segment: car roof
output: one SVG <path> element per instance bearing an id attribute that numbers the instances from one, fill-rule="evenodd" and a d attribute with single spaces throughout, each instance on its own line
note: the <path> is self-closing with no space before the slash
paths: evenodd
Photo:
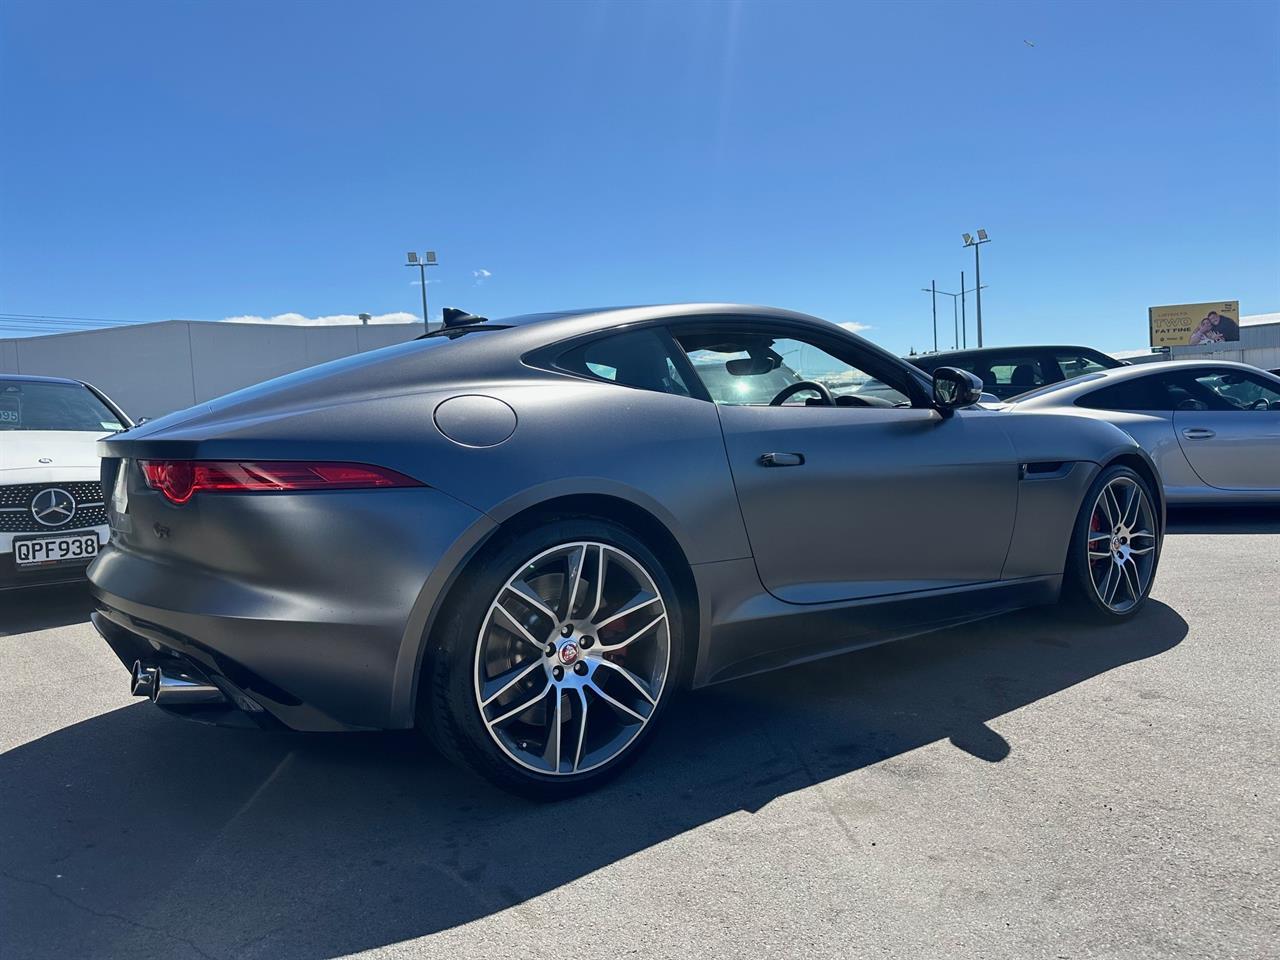
<path id="1" fill-rule="evenodd" d="M 1096 348 L 1073 344 L 1029 344 L 992 347 L 964 348 L 931 352 L 904 358 L 911 362 L 941 358 L 966 357 L 977 357 L 1015 352 L 1048 351 L 1083 351 L 1107 355 L 1105 351 Z"/>
<path id="2" fill-rule="evenodd" d="M 72 378 L 46 376 L 21 374 L 0 372 L 0 380 L 11 381 L 45 383 L 56 383 L 85 385 L 82 381 Z"/>
<path id="3" fill-rule="evenodd" d="M 535 324 L 552 324 L 562 322 L 589 324 L 604 329 L 620 324 L 644 321 L 656 321 L 702 315 L 709 316 L 763 317 L 793 319 L 827 325 L 829 321 L 793 311 L 768 306 L 726 302 L 690 302 L 683 303 L 583 308 L 525 314 L 491 320 L 492 325 L 523 326 Z"/>
<path id="4" fill-rule="evenodd" d="M 479 323 L 433 332 L 426 337 L 455 336 L 462 331 L 490 329 L 493 336 L 520 354 L 581 336 L 609 332 L 632 326 L 680 320 L 697 322 L 699 318 L 711 319 L 784 321 L 799 324 L 818 333 L 833 334 L 858 341 L 866 347 L 901 363 L 897 357 L 838 324 L 806 314 L 768 306 L 722 302 L 698 302 L 622 307 L 612 307 L 543 312 L 489 319 Z M 462 341 L 478 348 L 480 343 L 467 336 Z"/>
<path id="5" fill-rule="evenodd" d="M 1173 370 L 1210 369 L 1225 369 L 1251 373 L 1268 373 L 1252 365 L 1229 360 L 1185 360 L 1161 361 L 1131 365 L 1087 374 L 1067 380 L 1044 385 L 1010 400 L 1014 403 L 1040 401 L 1047 405 L 1059 402 L 1071 403 L 1079 396 L 1101 387 Z"/>

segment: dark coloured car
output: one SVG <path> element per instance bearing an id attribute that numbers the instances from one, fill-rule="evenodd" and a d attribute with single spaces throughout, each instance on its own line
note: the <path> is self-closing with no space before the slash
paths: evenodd
<path id="1" fill-rule="evenodd" d="M 1059 382 L 1102 370 L 1126 366 L 1123 362 L 1091 348 L 1076 346 L 1013 346 L 942 352 L 905 358 L 928 374 L 942 366 L 956 367 L 973 373 L 983 381 L 984 390 L 1002 401 L 1044 385 Z"/>
<path id="2" fill-rule="evenodd" d="M 417 341 L 325 364 L 154 421 L 101 442 L 112 540 L 90 569 L 97 627 L 133 675 L 133 690 L 175 713 L 215 722 L 310 730 L 422 729 L 446 752 L 506 788 L 553 797 L 595 784 L 633 759 L 679 688 L 714 683 L 1063 598 L 1099 621 L 1125 620 L 1142 608 L 1157 567 L 1163 532 L 1163 502 L 1152 460 L 1118 427 L 1091 419 L 975 408 L 982 384 L 963 370 L 939 368 L 930 384 L 917 369 L 836 325 L 787 311 L 722 303 L 541 314 L 494 321 L 450 314 L 447 328 Z"/>

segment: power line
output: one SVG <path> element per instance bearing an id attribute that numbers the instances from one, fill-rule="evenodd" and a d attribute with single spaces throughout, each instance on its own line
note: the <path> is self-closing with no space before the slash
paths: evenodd
<path id="1" fill-rule="evenodd" d="M 108 324 L 112 326 L 126 326 L 134 324 L 146 324 L 148 320 L 110 320 L 103 316 L 57 316 L 49 314 L 0 314 L 0 320 L 41 320 L 53 324 L 67 323 L 88 324 Z"/>

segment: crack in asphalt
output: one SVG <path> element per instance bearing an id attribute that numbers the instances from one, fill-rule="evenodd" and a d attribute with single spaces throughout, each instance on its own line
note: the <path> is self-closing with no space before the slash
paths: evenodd
<path id="1" fill-rule="evenodd" d="M 214 955 L 209 953 L 193 941 L 163 928 L 152 926 L 115 912 L 98 910 L 80 902 L 64 892 L 56 889 L 53 885 L 42 881 L 15 875 L 6 871 L 0 870 L 0 875 L 12 881 L 43 889 L 56 899 L 60 900 L 75 908 L 98 918 L 115 920 L 137 929 L 157 934 L 184 944 L 189 947 L 197 954 L 207 960 L 219 960 Z"/>

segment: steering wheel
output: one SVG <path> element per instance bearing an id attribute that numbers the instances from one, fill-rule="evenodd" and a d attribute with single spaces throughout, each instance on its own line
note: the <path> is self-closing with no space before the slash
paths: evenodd
<path id="1" fill-rule="evenodd" d="M 1271 409 L 1271 404 L 1266 398 L 1259 398 L 1252 403 L 1251 403 L 1248 409 L 1253 410 L 1267 410 Z"/>
<path id="2" fill-rule="evenodd" d="M 789 385 L 779 392 L 770 402 L 769 406 L 780 406 L 788 399 L 798 393 L 806 391 L 817 392 L 824 406 L 835 406 L 835 400 L 829 389 L 824 385 L 818 382 L 807 380 L 801 380 Z"/>

